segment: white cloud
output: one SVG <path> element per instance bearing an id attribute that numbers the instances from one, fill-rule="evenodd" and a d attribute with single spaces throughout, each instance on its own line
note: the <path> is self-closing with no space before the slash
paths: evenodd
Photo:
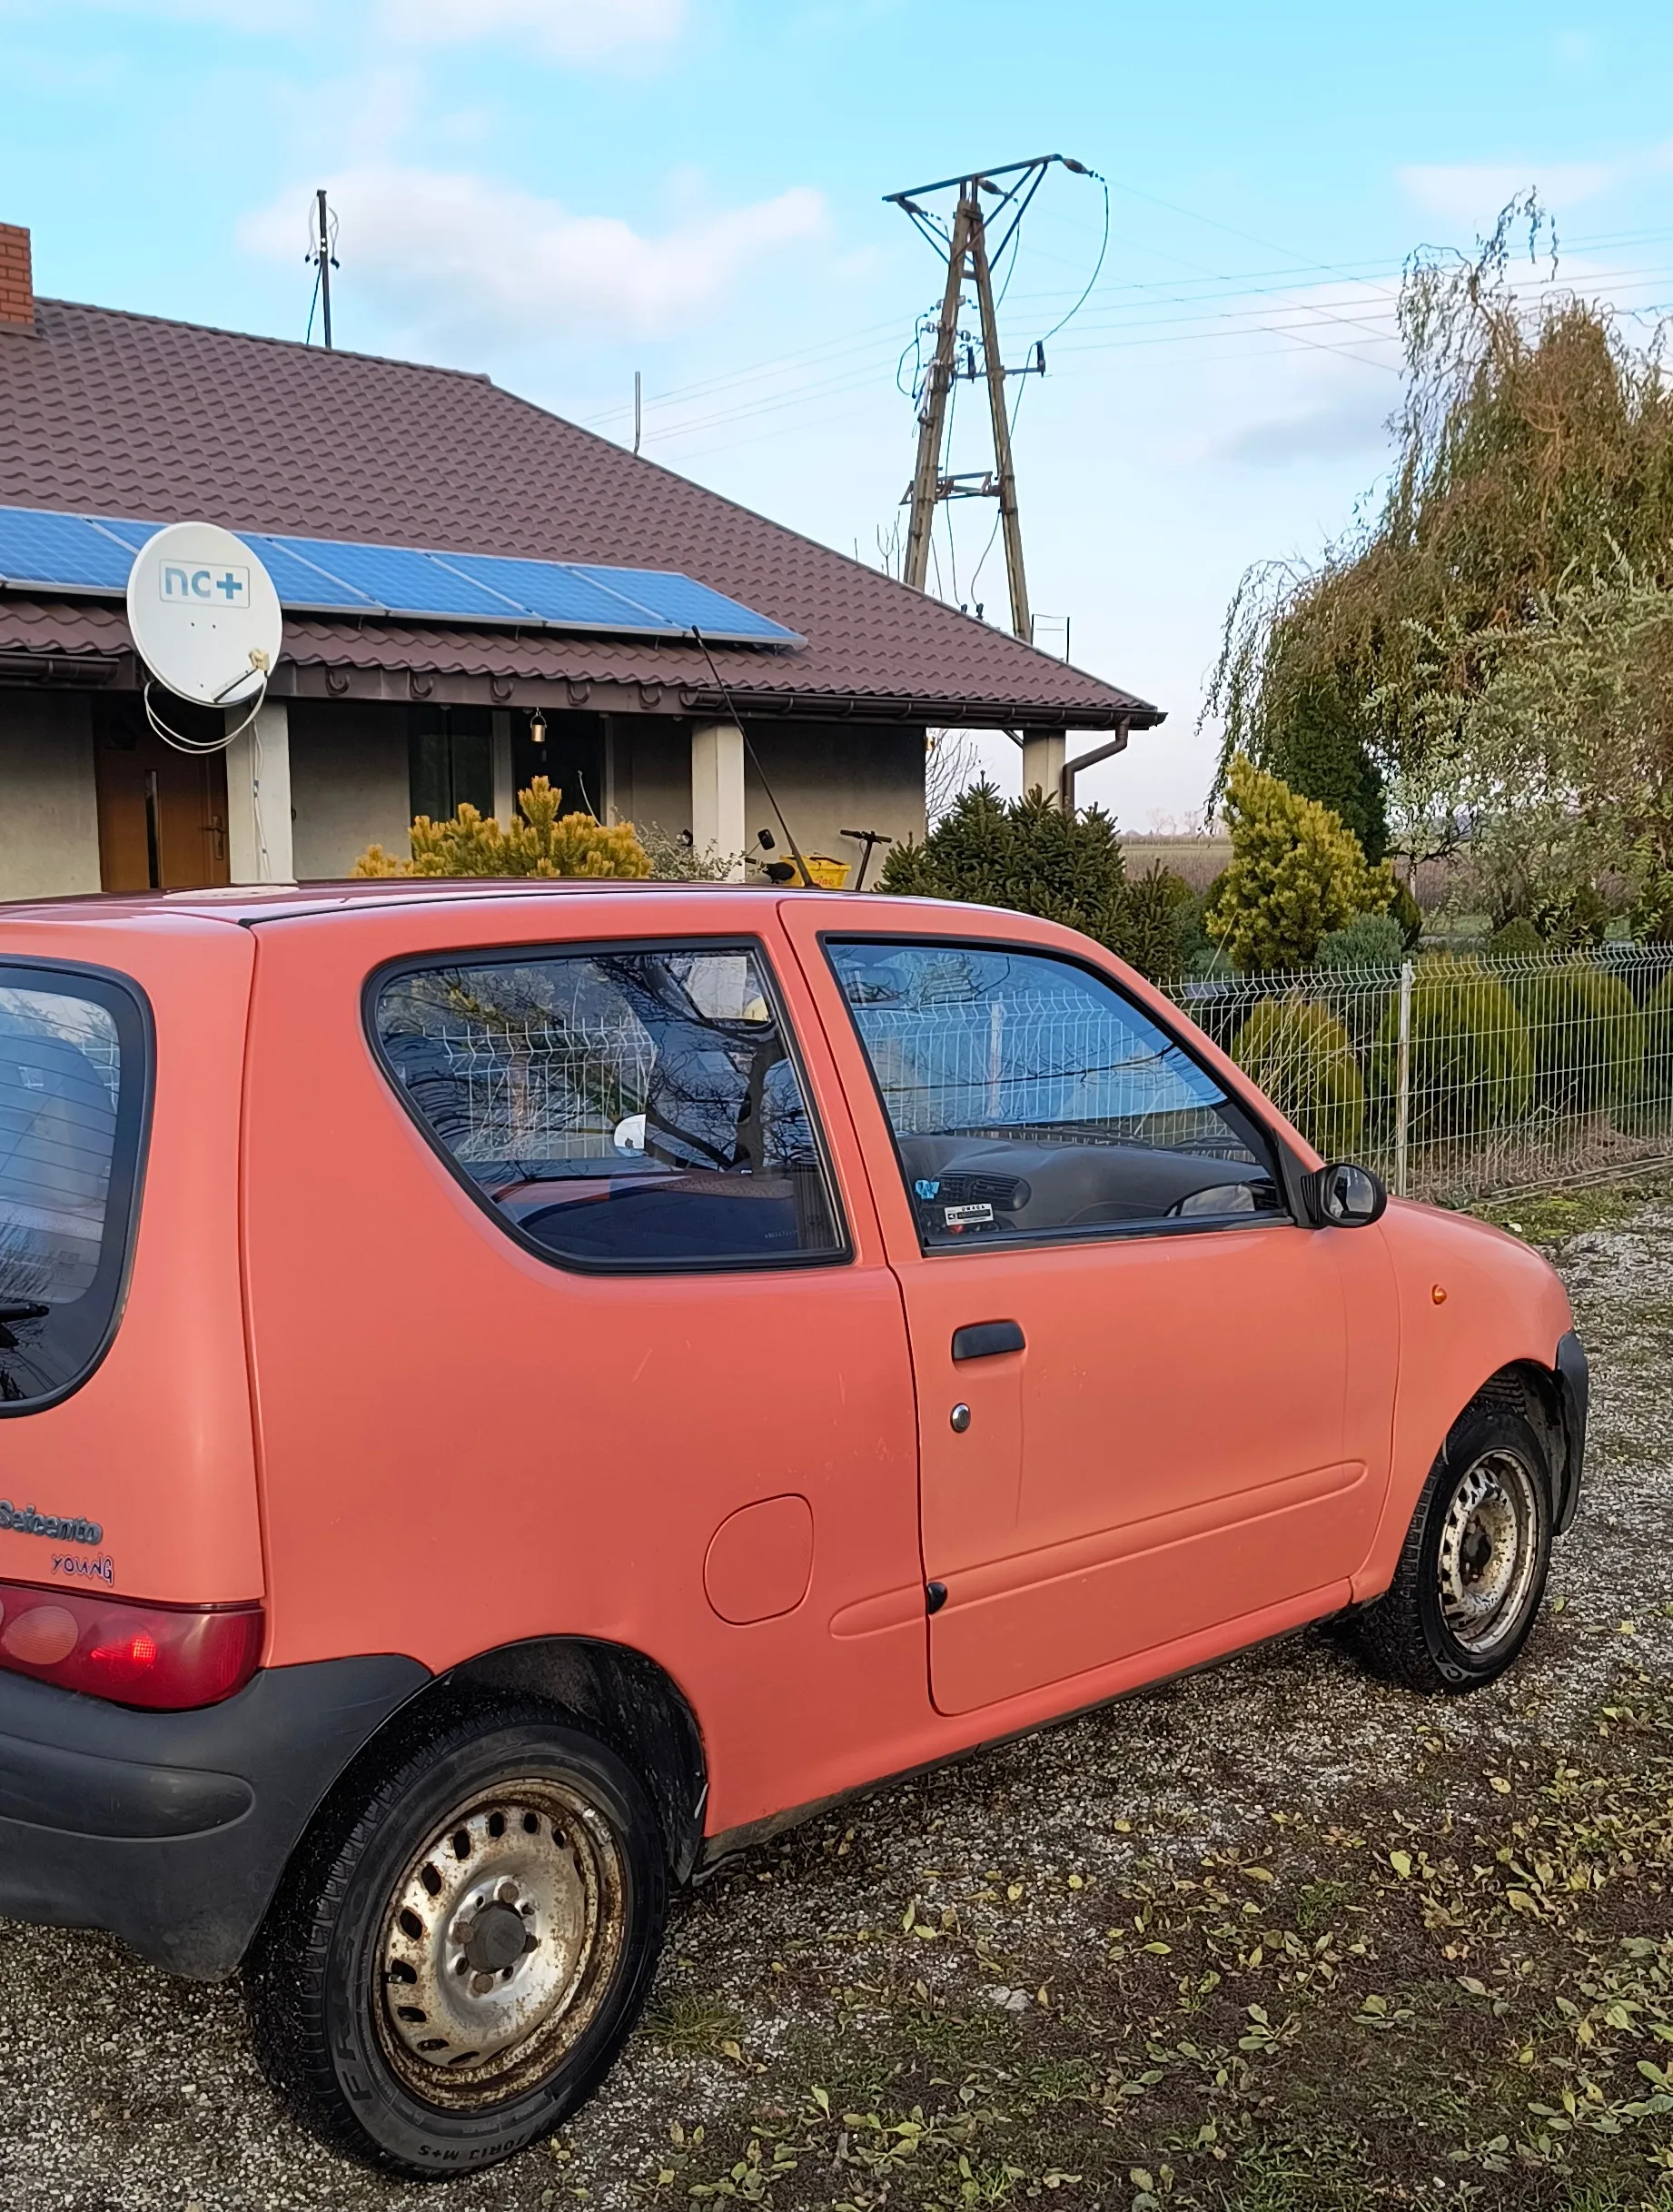
<path id="1" fill-rule="evenodd" d="M 1626 164 L 1574 163 L 1523 164 L 1478 164 L 1404 166 L 1398 172 L 1399 181 L 1409 195 L 1429 212 L 1479 229 L 1490 226 L 1500 210 L 1520 193 L 1534 188 L 1544 206 L 1558 212 L 1596 197 L 1625 179 Z"/>
<path id="2" fill-rule="evenodd" d="M 490 37 L 520 37 L 559 61 L 591 62 L 669 44 L 684 27 L 685 0 L 381 0 L 380 23 L 386 35 L 421 44 L 457 44 Z"/>
<path id="3" fill-rule="evenodd" d="M 340 252 L 345 270 L 391 319 L 416 336 L 468 348 L 478 360 L 496 347 L 533 343 L 560 334 L 599 341 L 658 336 L 700 321 L 718 308 L 749 270 L 779 249 L 819 235 L 827 221 L 821 194 L 800 186 L 743 208 L 693 213 L 657 237 L 643 236 L 619 218 L 576 214 L 555 203 L 473 175 L 376 164 L 340 175 L 329 189 L 342 225 Z M 292 191 L 242 225 L 242 242 L 254 250 L 287 260 L 294 253 L 302 192 Z"/>

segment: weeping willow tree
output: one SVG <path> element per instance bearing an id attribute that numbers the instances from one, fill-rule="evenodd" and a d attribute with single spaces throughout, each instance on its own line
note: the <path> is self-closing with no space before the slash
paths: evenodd
<path id="1" fill-rule="evenodd" d="M 1313 569 L 1269 563 L 1248 573 L 1232 604 L 1205 712 L 1224 719 L 1221 779 L 1240 752 L 1341 813 L 1375 857 L 1384 810 L 1394 844 L 1416 859 L 1465 838 L 1484 857 L 1513 822 L 1524 829 L 1522 859 L 1504 850 L 1500 904 L 1519 909 L 1580 866 L 1673 871 L 1673 396 L 1664 365 L 1664 328 L 1629 324 L 1604 306 L 1557 286 L 1554 238 L 1535 200 L 1513 201 L 1474 258 L 1423 253 L 1408 265 L 1398 310 L 1404 362 L 1403 400 L 1391 423 L 1397 456 L 1384 495 Z"/>

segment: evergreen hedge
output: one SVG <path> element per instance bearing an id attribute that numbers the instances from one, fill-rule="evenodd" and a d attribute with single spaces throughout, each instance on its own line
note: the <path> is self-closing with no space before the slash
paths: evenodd
<path id="1" fill-rule="evenodd" d="M 1366 1085 L 1346 1028 L 1329 1008 L 1314 1001 L 1267 998 L 1257 1003 L 1230 1045 L 1231 1056 L 1327 1160 L 1351 1156 L 1361 1149 L 1366 1122 Z"/>
<path id="2" fill-rule="evenodd" d="M 1528 1025 L 1540 1108 L 1563 1113 L 1602 1113 L 1628 1105 L 1638 1096 L 1644 1082 L 1647 1025 L 1624 978 L 1583 959 L 1556 968 L 1510 974 L 1505 980 Z"/>
<path id="3" fill-rule="evenodd" d="M 1534 1056 L 1525 1018 L 1505 982 L 1472 960 L 1448 953 L 1425 957 L 1415 967 L 1411 996 L 1409 1071 L 1411 1137 L 1413 1142 L 1435 1141 L 1515 1121 L 1528 1111 L 1533 1093 Z M 1392 1103 L 1397 1088 L 1399 1001 L 1393 995 L 1380 1027 L 1373 1060 L 1375 1084 L 1379 1096 Z"/>

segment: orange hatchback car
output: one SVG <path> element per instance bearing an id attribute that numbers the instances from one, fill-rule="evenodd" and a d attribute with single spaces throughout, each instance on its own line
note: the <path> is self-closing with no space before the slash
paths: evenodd
<path id="1" fill-rule="evenodd" d="M 1216 1046 L 1095 945 L 1014 913 L 809 890 L 404 883 L 11 907 L 0 929 L 0 1912 L 104 1929 L 186 1976 L 244 1974 L 263 2064 L 316 2131 L 394 2171 L 437 2177 L 500 2159 L 572 2111 L 629 2033 L 653 1972 L 669 1889 L 838 1796 L 1314 1622 L 1338 1620 L 1376 1667 L 1421 1691 L 1463 1691 L 1497 1676 L 1526 1640 L 1580 1481 L 1588 1372 L 1558 1277 L 1527 1247 L 1474 1221 L 1395 1202 L 1363 1167 L 1322 1162 Z"/>

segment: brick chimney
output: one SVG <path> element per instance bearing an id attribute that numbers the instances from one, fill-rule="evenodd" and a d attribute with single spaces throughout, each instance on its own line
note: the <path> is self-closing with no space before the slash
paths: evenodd
<path id="1" fill-rule="evenodd" d="M 33 331 L 35 324 L 35 297 L 33 290 L 30 233 L 27 228 L 0 223 L 0 330 Z"/>

